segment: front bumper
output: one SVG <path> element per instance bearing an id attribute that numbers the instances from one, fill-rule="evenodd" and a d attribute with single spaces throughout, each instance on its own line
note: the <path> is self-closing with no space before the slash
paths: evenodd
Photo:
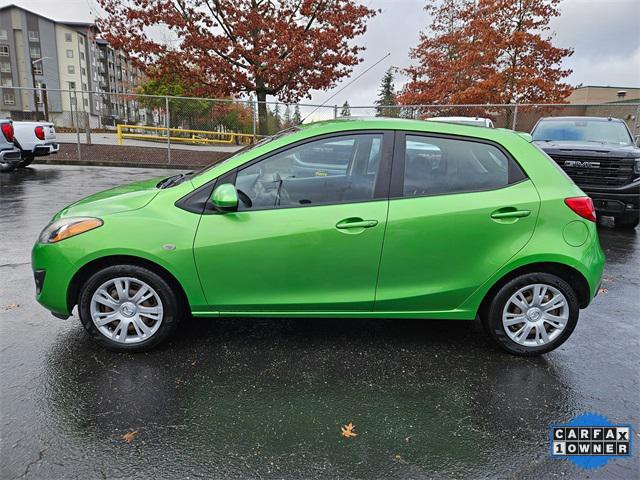
<path id="1" fill-rule="evenodd" d="M 0 151 L 0 163 L 19 163 L 22 159 L 21 151 L 17 148 L 11 148 L 13 149 L 8 149 Z"/>
<path id="2" fill-rule="evenodd" d="M 42 145 L 37 145 L 34 150 L 34 156 L 44 156 L 54 154 L 58 152 L 60 147 L 59 143 L 50 143 Z"/>
<path id="3" fill-rule="evenodd" d="M 67 295 L 73 276 L 77 270 L 75 266 L 65 255 L 57 244 L 42 244 L 36 243 L 32 250 L 32 266 L 36 288 L 36 300 L 56 316 L 64 318 L 68 317 L 71 313 L 69 308 Z"/>
<path id="4" fill-rule="evenodd" d="M 609 189 L 591 188 L 583 188 L 586 194 L 592 198 L 597 212 L 604 215 L 623 215 L 627 214 L 638 213 L 640 209 L 640 180 L 637 180 L 623 187 Z"/>

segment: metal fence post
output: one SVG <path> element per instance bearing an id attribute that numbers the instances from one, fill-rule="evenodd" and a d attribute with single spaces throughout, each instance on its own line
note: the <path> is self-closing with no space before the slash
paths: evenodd
<path id="1" fill-rule="evenodd" d="M 338 106 L 336 105 L 334 105 L 334 119 L 337 119 L 338 115 Z"/>
<path id="2" fill-rule="evenodd" d="M 171 147 L 170 128 L 170 124 L 169 101 L 169 97 L 165 95 L 165 107 L 166 111 L 165 118 L 165 123 L 167 131 L 167 163 L 171 165 Z"/>
<path id="3" fill-rule="evenodd" d="M 515 131 L 517 126 L 518 108 L 518 103 L 516 102 L 515 104 L 512 122 L 512 130 L 514 130 Z"/>
<path id="4" fill-rule="evenodd" d="M 69 94 L 71 114 L 72 125 L 74 125 L 76 130 L 77 149 L 78 161 L 81 162 L 81 147 L 80 141 L 79 124 L 78 126 L 79 120 L 77 115 L 78 111 L 76 104 L 76 116 L 74 121 L 74 112 L 73 105 L 74 107 L 74 102 L 77 98 L 76 94 L 74 89 L 73 94 L 72 98 L 72 92 L 73 91 L 69 90 Z"/>
<path id="5" fill-rule="evenodd" d="M 257 103 L 251 99 L 252 117 L 252 125 L 253 141 L 256 142 L 257 124 L 256 120 L 257 110 Z"/>

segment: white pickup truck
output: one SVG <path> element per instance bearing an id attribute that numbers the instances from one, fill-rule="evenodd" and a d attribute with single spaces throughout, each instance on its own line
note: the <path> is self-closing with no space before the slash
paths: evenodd
<path id="1" fill-rule="evenodd" d="M 17 167 L 25 167 L 32 163 L 36 156 L 44 156 L 54 154 L 59 151 L 59 145 L 56 141 L 56 137 L 54 125 L 48 122 L 20 121 L 16 121 L 12 123 L 14 128 L 15 146 L 22 151 L 22 159 Z"/>

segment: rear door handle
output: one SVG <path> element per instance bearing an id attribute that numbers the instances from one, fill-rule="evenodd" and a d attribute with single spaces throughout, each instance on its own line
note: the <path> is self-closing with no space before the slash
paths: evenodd
<path id="1" fill-rule="evenodd" d="M 496 211 L 491 214 L 491 218 L 495 219 L 516 218 L 521 218 L 529 216 L 532 212 L 529 210 L 501 210 Z"/>
<path id="2" fill-rule="evenodd" d="M 378 220 L 365 220 L 358 218 L 351 218 L 342 220 L 336 224 L 336 228 L 339 229 L 365 228 L 369 228 L 374 227 L 378 224 Z"/>

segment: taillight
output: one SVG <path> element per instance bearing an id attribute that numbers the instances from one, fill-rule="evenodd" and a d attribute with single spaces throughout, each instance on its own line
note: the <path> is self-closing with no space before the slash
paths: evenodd
<path id="1" fill-rule="evenodd" d="M 596 214 L 592 199 L 588 197 L 571 197 L 564 200 L 566 205 L 579 216 L 586 219 L 590 221 L 596 222 Z"/>
<path id="2" fill-rule="evenodd" d="M 7 141 L 12 142 L 14 141 L 14 131 L 12 123 L 5 122 L 7 123 L 1 123 L 1 129 L 3 134 Z"/>
<path id="3" fill-rule="evenodd" d="M 41 126 L 36 126 L 34 130 L 35 134 L 38 139 L 43 140 L 45 139 L 45 135 L 44 128 Z"/>

